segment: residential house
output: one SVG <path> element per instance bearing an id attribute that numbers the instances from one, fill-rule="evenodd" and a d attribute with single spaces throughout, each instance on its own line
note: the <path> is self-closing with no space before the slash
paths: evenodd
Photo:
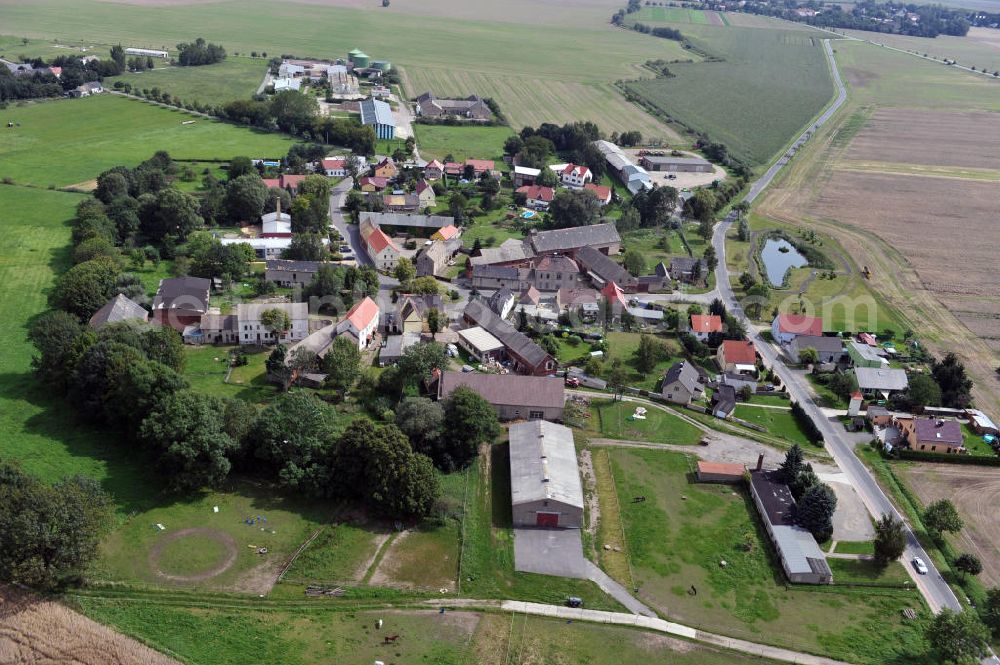
<path id="1" fill-rule="evenodd" d="M 846 344 L 846 348 L 847 354 L 850 358 L 852 363 L 855 367 L 878 368 L 888 367 L 889 362 L 884 356 L 880 349 L 850 339 Z"/>
<path id="2" fill-rule="evenodd" d="M 477 299 L 469 301 L 463 312 L 463 318 L 472 326 L 479 325 L 504 343 L 508 357 L 511 361 L 513 369 L 518 373 L 538 376 L 553 374 L 558 368 L 558 362 L 535 342 L 492 312 L 483 301 Z"/>
<path id="3" fill-rule="evenodd" d="M 346 158 L 338 157 L 321 159 L 320 165 L 320 169 L 327 177 L 346 177 L 348 174 L 348 164 Z"/>
<path id="4" fill-rule="evenodd" d="M 723 330 L 723 324 L 720 316 L 715 315 L 692 314 L 690 320 L 690 332 L 694 337 L 703 342 L 707 341 L 710 335 L 714 333 L 721 333 Z"/>
<path id="5" fill-rule="evenodd" d="M 431 240 L 449 241 L 456 239 L 461 235 L 461 229 L 457 227 L 453 224 L 449 224 L 436 230 L 431 236 Z"/>
<path id="6" fill-rule="evenodd" d="M 446 241 L 436 240 L 422 249 L 415 259 L 415 265 L 418 276 L 442 276 L 446 271 L 449 264 L 462 247 L 461 238 L 454 237 Z"/>
<path id="7" fill-rule="evenodd" d="M 218 314 L 205 314 L 201 318 L 194 338 L 189 339 L 189 335 L 185 333 L 185 342 L 200 344 L 236 344 L 240 343 L 239 319 L 237 314 L 222 315 Z"/>
<path id="8" fill-rule="evenodd" d="M 583 527 L 584 497 L 572 431 L 566 427 L 542 420 L 512 425 L 509 430 L 510 468 L 512 522 L 515 527 L 568 528 L 578 529 Z"/>
<path id="9" fill-rule="evenodd" d="M 505 353 L 505 346 L 501 341 L 481 327 L 476 326 L 457 331 L 458 345 L 467 351 L 470 355 L 481 363 L 485 363 L 502 360 Z"/>
<path id="10" fill-rule="evenodd" d="M 395 137 L 396 126 L 395 121 L 390 105 L 382 100 L 370 98 L 362 101 L 360 107 L 362 125 L 373 127 L 377 139 L 389 140 Z"/>
<path id="11" fill-rule="evenodd" d="M 856 367 L 852 370 L 856 377 L 859 388 L 866 398 L 874 397 L 884 399 L 888 399 L 891 395 L 905 391 L 908 386 L 908 380 L 905 371 L 901 369 Z"/>
<path id="12" fill-rule="evenodd" d="M 914 417 L 916 418 L 897 418 L 896 423 L 899 428 L 903 438 L 911 450 L 935 453 L 950 454 L 963 454 L 967 451 L 964 446 L 964 437 L 961 424 L 954 420 L 948 420 L 937 418 Z"/>
<path id="13" fill-rule="evenodd" d="M 878 427 L 887 427 L 891 425 L 893 421 L 893 415 L 889 410 L 884 407 L 875 405 L 869 405 L 866 411 L 866 420 L 870 423 L 873 428 Z"/>
<path id="14" fill-rule="evenodd" d="M 748 388 L 753 393 L 758 389 L 758 383 L 751 375 L 741 374 L 723 373 L 716 378 L 718 385 L 730 385 L 738 395 L 743 388 Z"/>
<path id="15" fill-rule="evenodd" d="M 794 362 L 801 363 L 800 354 L 803 349 L 812 348 L 817 352 L 817 362 L 821 364 L 832 363 L 838 363 L 844 354 L 843 343 L 840 337 L 804 335 L 796 335 L 787 348 L 788 353 Z"/>
<path id="16" fill-rule="evenodd" d="M 610 187 L 589 183 L 588 183 L 583 186 L 585 190 L 593 192 L 602 207 L 610 203 L 612 199 L 612 191 Z"/>
<path id="17" fill-rule="evenodd" d="M 140 323 L 147 323 L 150 314 L 141 306 L 122 294 L 118 294 L 92 315 L 88 322 L 90 327 L 97 330 L 106 325 L 128 321 L 134 321 Z"/>
<path id="18" fill-rule="evenodd" d="M 989 435 L 997 436 L 1000 435 L 1000 429 L 985 413 L 980 410 L 974 409 L 966 409 L 966 415 L 969 419 L 969 423 L 974 432 L 980 436 Z"/>
<path id="19" fill-rule="evenodd" d="M 530 278 L 531 272 L 530 268 L 513 266 L 493 265 L 472 265 L 470 277 L 470 285 L 477 290 L 484 290 L 506 288 L 513 290 L 520 291 L 532 284 Z"/>
<path id="20" fill-rule="evenodd" d="M 712 173 L 714 169 L 713 165 L 705 159 L 698 157 L 682 157 L 651 155 L 645 155 L 640 158 L 640 165 L 648 171 L 659 172 L 679 172 Z"/>
<path id="21" fill-rule="evenodd" d="M 541 300 L 541 294 L 533 285 L 521 290 L 519 298 L 519 304 L 524 305 L 538 306 Z"/>
<path id="22" fill-rule="evenodd" d="M 291 287 L 298 284 L 305 286 L 310 284 L 318 271 L 324 264 L 317 261 L 302 261 L 274 259 L 266 261 L 265 269 L 265 279 L 284 287 Z"/>
<path id="23" fill-rule="evenodd" d="M 690 404 L 693 399 L 700 398 L 704 393 L 704 386 L 701 381 L 700 372 L 689 362 L 683 361 L 674 364 L 667 370 L 661 385 L 661 394 L 665 400 L 673 403 L 685 405 Z"/>
<path id="24" fill-rule="evenodd" d="M 94 81 L 81 84 L 69 92 L 68 95 L 75 98 L 80 98 L 102 93 L 104 90 L 100 82 Z"/>
<path id="25" fill-rule="evenodd" d="M 586 184 L 592 181 L 593 177 L 593 173 L 588 167 L 571 163 L 550 166 L 549 168 L 556 172 L 564 186 L 571 188 L 581 188 Z"/>
<path id="26" fill-rule="evenodd" d="M 536 184 L 536 182 L 542 170 L 528 167 L 515 165 L 513 172 L 513 185 L 515 189 Z"/>
<path id="27" fill-rule="evenodd" d="M 829 584 L 833 582 L 833 575 L 823 553 L 810 532 L 795 523 L 795 501 L 788 486 L 779 481 L 776 472 L 763 470 L 759 461 L 757 468 L 750 473 L 750 491 L 767 533 L 774 546 L 787 578 L 791 583 L 820 584 Z"/>
<path id="28" fill-rule="evenodd" d="M 415 108 L 417 116 L 436 118 L 451 117 L 480 122 L 489 121 L 492 117 L 492 112 L 483 99 L 475 95 L 462 99 L 439 99 L 429 91 L 416 98 Z"/>
<path id="29" fill-rule="evenodd" d="M 419 206 L 421 210 L 428 208 L 432 208 L 436 206 L 436 196 L 433 188 L 430 182 L 425 179 L 421 179 L 416 184 L 414 192 L 418 198 Z"/>
<path id="30" fill-rule="evenodd" d="M 373 169 L 373 175 L 376 177 L 381 177 L 390 180 L 398 176 L 399 170 L 393 159 L 390 157 L 386 157 L 376 164 Z"/>
<path id="31" fill-rule="evenodd" d="M 735 409 L 736 405 L 736 388 L 730 384 L 719 384 L 713 394 L 711 400 L 710 412 L 717 418 L 726 419 L 730 417 Z"/>
<path id="32" fill-rule="evenodd" d="M 432 181 L 440 180 L 444 174 L 444 165 L 436 159 L 434 159 L 425 166 L 423 173 L 425 179 Z"/>
<path id="33" fill-rule="evenodd" d="M 704 260 L 692 257 L 673 257 L 670 262 L 669 269 L 669 276 L 675 280 L 689 284 L 703 282 L 709 277 L 708 265 Z"/>
<path id="34" fill-rule="evenodd" d="M 346 335 L 351 340 L 356 342 L 359 350 L 366 350 L 377 333 L 378 329 L 380 312 L 378 305 L 368 296 L 354 305 L 347 313 L 344 319 L 337 324 L 335 331 L 337 336 Z"/>
<path id="35" fill-rule="evenodd" d="M 465 161 L 464 166 L 467 167 L 471 166 L 473 170 L 475 177 L 478 178 L 484 173 L 493 173 L 495 169 L 495 162 L 492 160 L 470 158 Z"/>
<path id="36" fill-rule="evenodd" d="M 258 346 L 289 342 L 296 342 L 306 338 L 309 333 L 308 303 L 245 303 L 237 305 L 237 318 L 240 343 L 244 345 L 254 345 Z M 278 310 L 287 314 L 290 320 L 291 326 L 288 330 L 275 330 L 268 327 L 261 319 L 264 313 L 270 310 Z"/>
<path id="37" fill-rule="evenodd" d="M 397 315 L 395 319 L 395 328 L 389 332 L 402 333 L 423 333 L 427 327 L 427 321 L 429 313 L 432 309 L 436 309 L 439 313 L 444 314 L 443 302 L 440 295 L 404 294 L 399 296 L 397 303 Z"/>
<path id="38" fill-rule="evenodd" d="M 744 340 L 724 340 L 718 348 L 716 358 L 721 370 L 725 373 L 732 373 L 752 376 L 756 375 L 756 350 L 752 341 Z"/>
<path id="39" fill-rule="evenodd" d="M 541 211 L 547 211 L 555 195 L 555 190 L 550 187 L 535 185 L 520 186 L 516 191 L 516 194 L 520 194 L 525 196 L 525 205 L 530 208 Z"/>
<path id="40" fill-rule="evenodd" d="M 580 271 L 585 273 L 591 280 L 596 288 L 602 288 L 611 282 L 615 283 L 626 292 L 631 293 L 638 289 L 638 279 L 632 275 L 622 266 L 605 254 L 591 246 L 584 246 L 575 251 L 574 255 L 579 265 Z"/>
<path id="41" fill-rule="evenodd" d="M 560 311 L 573 314 L 577 314 L 585 321 L 594 321 L 600 316 L 599 293 L 592 288 L 563 288 L 558 291 L 556 297 L 556 304 Z"/>
<path id="42" fill-rule="evenodd" d="M 532 284 L 540 291 L 557 291 L 563 288 L 573 288 L 579 285 L 581 281 L 579 266 L 575 261 L 567 256 L 557 255 L 547 255 L 530 262 L 531 273 L 529 278 Z"/>
<path id="43" fill-rule="evenodd" d="M 814 337 L 821 336 L 823 326 L 821 318 L 797 314 L 790 314 L 785 313 L 777 315 L 772 322 L 772 335 L 775 341 L 781 344 L 789 344 L 797 335 L 806 335 Z"/>
<path id="44" fill-rule="evenodd" d="M 379 194 L 373 193 L 368 195 L 370 201 L 375 198 L 381 198 L 382 205 L 385 211 L 392 213 L 401 213 L 410 214 L 418 212 L 421 206 L 419 197 L 416 194 L 399 191 L 395 191 L 390 194 Z"/>
<path id="45" fill-rule="evenodd" d="M 378 270 L 388 272 L 394 270 L 402 254 L 389 236 L 382 231 L 376 224 L 366 217 L 358 227 L 367 252 Z"/>
<path id="46" fill-rule="evenodd" d="M 616 319 L 620 317 L 622 312 L 627 311 L 628 307 L 624 292 L 615 282 L 610 282 L 600 292 L 603 299 L 610 309 L 610 319 Z"/>
<path id="47" fill-rule="evenodd" d="M 564 380 L 560 377 L 523 376 L 515 374 L 490 374 L 443 371 L 437 382 L 437 396 L 439 400 L 447 399 L 458 387 L 466 387 L 479 394 L 496 409 L 501 420 L 539 420 L 562 421 L 565 404 L 565 393 Z"/>
<path id="48" fill-rule="evenodd" d="M 388 179 L 383 177 L 364 176 L 358 179 L 358 185 L 361 191 L 366 193 L 379 192 L 385 190 L 388 186 Z"/>
<path id="49" fill-rule="evenodd" d="M 505 287 L 499 289 L 486 299 L 487 304 L 494 313 L 502 319 L 506 319 L 515 306 L 515 297 L 512 291 Z"/>
<path id="50" fill-rule="evenodd" d="M 179 332 L 183 332 L 186 326 L 199 323 L 202 316 L 208 312 L 211 283 L 210 279 L 191 277 L 161 279 L 154 299 L 152 309 L 152 320 L 160 325 L 172 327 Z"/>

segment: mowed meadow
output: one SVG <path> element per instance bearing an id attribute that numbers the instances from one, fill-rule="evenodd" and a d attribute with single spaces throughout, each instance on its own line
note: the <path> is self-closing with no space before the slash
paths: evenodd
<path id="1" fill-rule="evenodd" d="M 642 80 L 627 83 L 628 91 L 691 129 L 707 133 L 713 140 L 723 143 L 738 157 L 754 164 L 767 164 L 816 115 L 832 100 L 834 88 L 822 46 L 822 33 L 805 28 L 789 29 L 789 25 L 772 19 L 767 22 L 768 27 L 738 27 L 727 18 L 728 25 L 708 21 L 696 22 L 689 16 L 694 10 L 682 10 L 685 14 L 663 13 L 664 21 L 653 20 L 661 14 L 654 9 L 644 9 L 637 21 L 677 28 L 699 48 L 716 57 L 719 61 L 670 64 L 671 77 L 651 78 L 648 70 Z"/>
<path id="2" fill-rule="evenodd" d="M 585 118 L 599 120 L 606 132 L 638 129 L 648 136 L 676 139 L 675 133 L 610 89 L 613 81 L 639 77 L 642 63 L 653 58 L 670 60 L 693 57 L 678 43 L 611 27 L 609 20 L 617 5 L 594 3 L 584 18 L 565 19 L 576 10 L 562 2 L 521 3 L 505 12 L 489 11 L 480 19 L 451 16 L 446 10 L 463 3 L 439 1 L 422 13 L 377 7 L 362 9 L 360 3 L 338 3 L 349 6 L 256 0 L 185 3 L 136 3 L 123 12 L 121 4 L 87 0 L 42 0 L 30 3 L 0 0 L 0 20 L 6 33 L 46 39 L 85 40 L 172 49 L 178 43 L 200 35 L 224 45 L 230 53 L 257 51 L 315 57 L 344 57 L 351 48 L 359 47 L 374 58 L 390 60 L 406 73 L 406 94 L 418 94 L 433 83 L 437 94 L 476 94 L 495 97 L 515 127 L 546 121 L 559 122 Z M 459 71 L 471 79 L 451 79 Z"/>

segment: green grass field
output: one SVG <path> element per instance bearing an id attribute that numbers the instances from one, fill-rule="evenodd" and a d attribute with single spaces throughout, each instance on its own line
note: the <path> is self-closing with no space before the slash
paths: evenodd
<path id="1" fill-rule="evenodd" d="M 225 381 L 228 369 L 229 352 L 233 347 L 219 347 L 207 345 L 198 347 L 189 346 L 185 348 L 186 360 L 184 375 L 195 390 L 220 397 L 233 397 L 256 403 L 264 403 L 270 401 L 277 393 L 276 387 L 267 382 L 265 364 L 269 353 L 265 351 L 247 354 L 248 365 L 234 367 L 228 382 Z"/>
<path id="2" fill-rule="evenodd" d="M 505 140 L 514 133 L 510 128 L 502 126 L 490 127 L 430 125 L 415 124 L 414 128 L 421 155 L 425 160 L 438 159 L 443 161 L 446 155 L 451 154 L 455 161 L 463 161 L 468 158 L 490 159 L 500 162 L 503 158 L 503 145 Z"/>
<path id="3" fill-rule="evenodd" d="M 361 578 L 357 574 L 362 566 L 375 554 L 377 544 L 376 535 L 370 527 L 348 523 L 341 523 L 327 528 L 311 543 L 295 561 L 283 579 L 293 583 L 318 583 L 351 581 Z"/>
<path id="4" fill-rule="evenodd" d="M 650 390 L 655 390 L 659 385 L 667 369 L 675 362 L 681 359 L 681 349 L 678 341 L 673 338 L 654 337 L 658 342 L 664 345 L 669 353 L 669 357 L 657 363 L 653 370 L 644 376 L 636 369 L 634 354 L 639 347 L 640 333 L 611 332 L 607 334 L 608 349 L 605 360 L 605 368 L 616 359 L 621 360 L 627 373 L 628 385 L 634 387 Z"/>
<path id="5" fill-rule="evenodd" d="M 50 101 L 14 107 L 4 111 L 5 121 L 20 123 L 19 127 L 5 129 L 0 135 L 0 178 L 10 178 L 16 183 L 44 187 L 53 186 L 60 187 L 91 180 L 108 168 L 122 164 L 132 166 L 150 157 L 157 150 L 164 149 L 177 159 L 210 159 L 227 161 L 234 155 L 283 157 L 293 142 L 281 134 L 255 132 L 231 125 L 199 118 L 190 126 L 181 123 L 193 119 L 191 115 L 158 107 L 139 101 L 106 94 L 85 99 Z"/>
<path id="6" fill-rule="evenodd" d="M 783 439 L 791 443 L 797 443 L 803 446 L 812 446 L 792 414 L 790 410 L 751 406 L 738 403 L 733 416 L 765 427 L 770 435 Z"/>
<path id="7" fill-rule="evenodd" d="M 590 427 L 601 436 L 619 440 L 688 445 L 696 444 L 701 437 L 703 431 L 672 413 L 653 407 L 643 407 L 647 410 L 645 420 L 631 419 L 638 405 L 631 401 L 593 401 L 591 409 Z"/>
<path id="8" fill-rule="evenodd" d="M 765 164 L 831 100 L 834 90 L 818 33 L 780 29 L 726 27 L 673 24 L 681 28 L 684 35 L 701 48 L 722 58 L 722 62 L 677 63 L 668 66 L 674 77 L 644 80 L 627 84 L 629 90 L 689 127 L 706 132 L 712 139 L 727 145 L 733 154 L 754 164 Z"/>
<path id="9" fill-rule="evenodd" d="M 160 62 L 156 69 L 135 73 L 128 73 L 107 80 L 104 85 L 111 87 L 119 80 L 132 85 L 134 90 L 150 89 L 155 87 L 187 102 L 197 101 L 203 104 L 220 105 L 235 99 L 247 99 L 255 93 L 262 80 L 267 69 L 267 60 L 228 56 L 222 63 L 193 67 L 165 66 Z"/>
<path id="10" fill-rule="evenodd" d="M 634 20 L 638 22 L 661 22 L 699 24 L 707 25 L 709 22 L 704 11 L 674 7 L 645 7 L 634 15 Z"/>
<path id="11" fill-rule="evenodd" d="M 832 587 L 786 586 L 746 490 L 726 485 L 699 484 L 693 481 L 694 457 L 660 451 L 615 449 L 610 454 L 629 553 L 640 597 L 678 621 L 736 637 L 772 643 L 856 663 L 902 662 L 922 655 L 926 649 L 922 633 L 928 615 L 918 594 L 902 590 Z M 920 619 L 909 623 L 900 614 L 906 606 L 920 611 Z M 898 572 L 892 569 L 876 581 L 894 581 Z M 645 503 L 631 503 L 633 496 L 647 496 Z"/>
<path id="12" fill-rule="evenodd" d="M 224 45 L 230 54 L 262 51 L 312 57 L 342 57 L 356 45 L 374 58 L 390 60 L 406 72 L 402 83 L 408 97 L 432 89 L 437 95 L 477 95 L 495 97 L 516 128 L 546 121 L 561 123 L 577 120 L 595 120 L 608 132 L 638 129 L 646 136 L 677 138 L 671 130 L 625 100 L 613 87 L 614 80 L 634 78 L 645 60 L 660 58 L 675 59 L 689 56 L 678 43 L 610 28 L 607 23 L 613 8 L 587 13 L 594 19 L 578 20 L 562 8 L 543 8 L 521 2 L 521 9 L 502 12 L 462 12 L 434 6 L 421 11 L 385 11 L 290 2 L 277 5 L 260 0 L 241 3 L 238 12 L 225 2 L 159 6 L 131 4 L 126 11 L 98 0 L 44 0 L 28 4 L 5 0 L 0 6 L 6 33 L 48 39 L 87 39 L 107 44 L 128 41 L 154 48 L 174 48 L 178 42 L 193 39 L 192 30 Z M 278 25 L 295 25 L 294 35 L 274 27 Z M 447 58 L 441 55 L 442 43 L 447 45 Z"/>

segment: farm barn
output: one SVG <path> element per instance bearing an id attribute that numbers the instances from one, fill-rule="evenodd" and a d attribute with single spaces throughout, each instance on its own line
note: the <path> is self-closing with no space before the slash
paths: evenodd
<path id="1" fill-rule="evenodd" d="M 509 431 L 512 510 L 514 527 L 526 526 L 578 528 L 582 527 L 583 509 L 583 494 L 572 433 L 569 428 L 546 421 L 539 420 L 512 425 Z"/>

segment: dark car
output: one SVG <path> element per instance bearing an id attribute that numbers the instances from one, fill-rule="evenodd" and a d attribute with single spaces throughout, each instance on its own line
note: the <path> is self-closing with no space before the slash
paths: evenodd
<path id="1" fill-rule="evenodd" d="M 581 598 L 577 597 L 568 597 L 566 601 L 566 606 L 573 608 L 579 608 L 583 606 L 583 602 Z"/>

